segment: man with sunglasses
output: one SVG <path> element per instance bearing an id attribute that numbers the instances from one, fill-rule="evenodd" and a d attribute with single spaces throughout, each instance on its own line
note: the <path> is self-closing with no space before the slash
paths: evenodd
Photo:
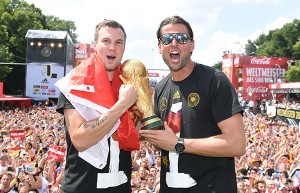
<path id="1" fill-rule="evenodd" d="M 171 73 L 158 83 L 155 88 L 154 103 L 155 112 L 164 122 L 164 130 L 144 130 L 140 131 L 140 135 L 145 138 L 148 142 L 162 149 L 161 162 L 160 189 L 160 193 L 188 193 L 237 192 L 234 157 L 243 155 L 246 147 L 242 114 L 243 110 L 239 103 L 236 93 L 231 83 L 225 74 L 218 70 L 211 67 L 194 62 L 191 58 L 195 43 L 192 29 L 189 23 L 179 16 L 173 16 L 165 19 L 161 22 L 157 34 L 159 51 L 162 55 L 164 61 L 168 66 Z"/>

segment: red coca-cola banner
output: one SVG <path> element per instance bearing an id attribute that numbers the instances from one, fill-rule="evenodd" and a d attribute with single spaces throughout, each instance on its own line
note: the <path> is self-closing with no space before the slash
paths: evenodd
<path id="1" fill-rule="evenodd" d="M 149 72 L 148 73 L 148 77 L 159 77 L 159 73 Z"/>
<path id="2" fill-rule="evenodd" d="M 256 59 L 255 62 L 259 62 L 262 64 L 244 64 L 243 67 L 243 95 L 246 96 L 250 94 L 253 95 L 253 98 L 262 98 L 265 94 L 269 93 L 269 84 L 276 82 L 285 81 L 285 77 L 286 71 L 287 66 L 281 68 L 278 64 L 274 66 L 273 64 L 267 64 L 274 60 L 268 60 L 262 59 L 260 60 Z"/>
<path id="3" fill-rule="evenodd" d="M 57 162 L 61 162 L 63 161 L 66 149 L 65 147 L 60 146 L 54 144 L 50 145 L 50 146 L 47 153 L 48 153 L 48 159 L 53 159 Z"/>
<path id="4" fill-rule="evenodd" d="M 25 130 L 11 130 L 10 133 L 10 137 L 13 139 L 17 139 L 24 140 L 25 136 Z"/>
<path id="5" fill-rule="evenodd" d="M 263 57 L 258 56 L 252 57 L 254 56 L 241 56 L 234 59 L 239 61 L 237 63 L 235 60 L 235 65 L 237 64 L 242 66 L 246 64 L 247 65 L 268 65 L 273 66 L 273 67 L 277 65 L 282 68 L 286 68 L 288 66 L 286 65 L 291 65 L 295 60 L 291 58 L 279 57 L 269 57 L 261 56 Z"/>

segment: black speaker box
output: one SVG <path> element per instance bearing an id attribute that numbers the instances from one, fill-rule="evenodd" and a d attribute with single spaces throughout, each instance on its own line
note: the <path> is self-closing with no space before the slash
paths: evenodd
<path id="1" fill-rule="evenodd" d="M 49 39 L 28 39 L 27 42 L 26 54 L 27 62 L 31 63 L 32 62 L 52 62 L 59 63 L 63 64 L 66 63 L 66 43 L 62 41 L 56 41 Z"/>
<path id="2" fill-rule="evenodd" d="M 46 63 L 44 62 L 58 63 L 65 66 L 68 65 L 73 65 L 74 63 L 75 46 L 72 41 L 72 40 L 67 31 L 61 31 L 39 30 L 33 30 L 29 29 L 25 36 L 27 40 L 26 53 L 26 57 L 27 63 Z"/>

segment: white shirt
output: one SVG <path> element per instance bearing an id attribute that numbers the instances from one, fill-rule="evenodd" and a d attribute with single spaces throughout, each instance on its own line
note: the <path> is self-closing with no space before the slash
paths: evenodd
<path id="1" fill-rule="evenodd" d="M 251 101 L 249 101 L 248 106 L 250 107 L 254 107 L 254 103 L 251 99 Z"/>

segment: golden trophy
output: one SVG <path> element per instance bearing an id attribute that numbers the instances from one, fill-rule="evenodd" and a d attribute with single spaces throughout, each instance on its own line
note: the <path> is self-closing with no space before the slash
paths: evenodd
<path id="1" fill-rule="evenodd" d="M 133 85 L 137 92 L 138 96 L 137 106 L 139 111 L 142 116 L 142 120 L 141 122 L 142 126 L 141 129 L 144 130 L 157 130 L 162 129 L 163 123 L 154 113 L 152 99 L 152 93 L 150 92 L 150 88 L 149 79 L 147 75 L 147 71 L 144 65 L 141 61 L 134 59 L 127 59 L 122 65 L 120 71 L 120 78 L 123 82 L 125 84 L 129 84 Z"/>

